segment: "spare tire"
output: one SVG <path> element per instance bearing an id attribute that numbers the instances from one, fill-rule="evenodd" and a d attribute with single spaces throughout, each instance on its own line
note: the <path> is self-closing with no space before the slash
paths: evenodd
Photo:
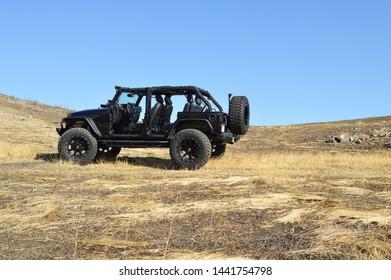
<path id="1" fill-rule="evenodd" d="M 229 105 L 228 126 L 230 130 L 233 134 L 242 135 L 246 134 L 248 130 L 249 126 L 250 112 L 250 108 L 248 100 L 246 96 L 234 96 L 230 101 Z"/>

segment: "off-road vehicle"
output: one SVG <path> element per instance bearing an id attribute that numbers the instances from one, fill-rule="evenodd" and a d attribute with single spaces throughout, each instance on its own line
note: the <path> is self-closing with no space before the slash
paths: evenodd
<path id="1" fill-rule="evenodd" d="M 61 157 L 83 165 L 102 158 L 115 158 L 123 148 L 165 147 L 170 149 L 170 155 L 175 164 L 179 167 L 190 169 L 197 169 L 205 165 L 210 158 L 220 158 L 225 154 L 226 144 L 234 144 L 247 132 L 249 125 L 250 109 L 248 99 L 244 96 L 233 96 L 229 93 L 229 113 L 224 113 L 221 106 L 208 91 L 194 86 L 167 86 L 136 88 L 115 86 L 116 92 L 112 100 L 108 100 L 107 104 L 102 104 L 99 109 L 79 111 L 70 113 L 66 118 L 62 119 L 61 127 L 56 129 L 60 136 L 58 150 Z M 176 113 L 176 120 L 172 123 L 171 118 Z"/>

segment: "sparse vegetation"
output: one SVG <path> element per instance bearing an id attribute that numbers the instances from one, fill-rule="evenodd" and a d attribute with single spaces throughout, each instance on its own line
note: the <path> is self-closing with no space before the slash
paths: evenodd
<path id="1" fill-rule="evenodd" d="M 30 159 L 34 158 L 39 151 L 39 146 L 37 145 L 31 144 L 9 143 L 11 142 L 0 141 L 0 162 L 3 161 L 7 162 L 12 161 L 26 161 L 26 159 Z"/>
<path id="2" fill-rule="evenodd" d="M 197 171 L 175 170 L 166 149 L 138 149 L 121 151 L 116 162 L 100 162 L 86 166 L 59 161 L 56 156 L 56 132 L 49 127 L 46 133 L 55 135 L 44 139 L 33 137 L 23 139 L 12 131 L 7 132 L 8 137 L 0 140 L 0 259 L 391 259 L 391 151 L 376 146 L 371 149 L 357 149 L 349 144 L 332 145 L 315 140 L 328 131 L 335 130 L 335 123 L 282 127 L 251 127 L 245 139 L 234 146 L 229 146 L 223 159 L 209 161 L 205 168 Z M 380 126 L 386 126 L 391 122 L 391 118 L 385 118 L 376 123 Z M 353 125 L 363 127 L 372 121 L 361 120 Z M 49 125 L 55 120 L 38 118 Z"/>

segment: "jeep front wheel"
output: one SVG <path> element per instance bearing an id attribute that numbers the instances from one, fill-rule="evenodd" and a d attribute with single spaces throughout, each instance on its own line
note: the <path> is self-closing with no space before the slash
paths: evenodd
<path id="1" fill-rule="evenodd" d="M 62 134 L 59 140 L 58 149 L 60 156 L 66 160 L 68 160 L 84 165 L 90 163 L 95 157 L 97 153 L 98 146 L 96 138 L 86 129 L 82 128 L 71 128 Z"/>
<path id="2" fill-rule="evenodd" d="M 211 143 L 208 137 L 202 132 L 198 130 L 194 129 L 184 129 L 176 134 L 172 140 L 170 144 L 170 155 L 175 164 L 182 168 L 186 168 L 192 170 L 198 169 L 205 165 L 208 161 L 211 156 L 211 149 L 212 151 Z"/>

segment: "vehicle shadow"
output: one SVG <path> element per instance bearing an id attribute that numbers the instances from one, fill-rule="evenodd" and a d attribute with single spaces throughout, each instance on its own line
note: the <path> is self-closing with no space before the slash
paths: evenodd
<path id="1" fill-rule="evenodd" d="M 35 160 L 42 160 L 48 162 L 54 163 L 59 161 L 60 159 L 60 155 L 57 153 L 43 153 L 39 154 L 36 154 Z"/>
<path id="2" fill-rule="evenodd" d="M 95 161 L 90 164 L 109 163 L 126 163 L 130 165 L 151 167 L 158 169 L 177 169 L 173 163 L 170 159 L 165 159 L 154 157 L 137 157 L 119 156 L 115 160 L 105 159 L 107 160 L 102 159 Z M 56 163 L 62 160 L 58 153 L 42 153 L 36 155 L 35 160 L 42 160 L 46 162 L 52 163 Z"/>
<path id="3" fill-rule="evenodd" d="M 175 165 L 173 163 L 170 159 L 165 159 L 154 157 L 132 157 L 124 156 L 122 157 L 118 157 L 116 161 L 119 162 L 123 162 L 127 163 L 131 165 L 142 166 L 150 167 L 160 169 L 176 169 Z"/>

